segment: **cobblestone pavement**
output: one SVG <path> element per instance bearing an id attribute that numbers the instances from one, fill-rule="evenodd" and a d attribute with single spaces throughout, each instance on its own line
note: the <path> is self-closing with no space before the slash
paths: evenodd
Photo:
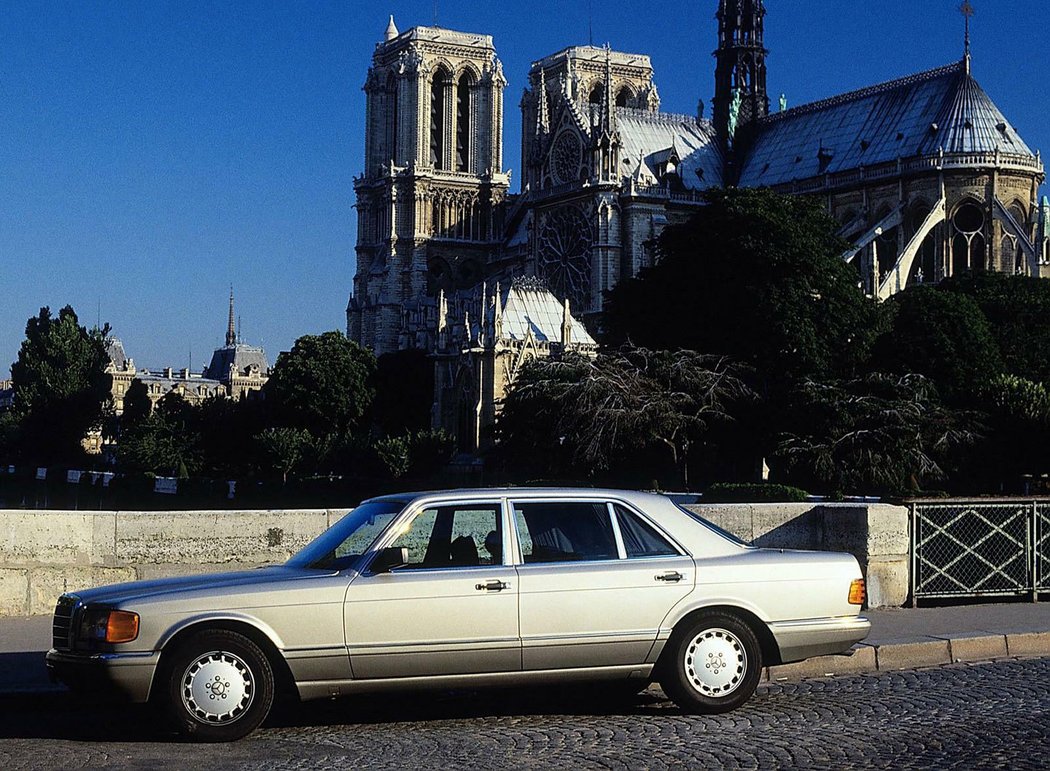
<path id="1" fill-rule="evenodd" d="M 1050 754 L 1050 659 L 1031 659 L 763 685 L 748 706 L 727 715 L 704 717 L 683 715 L 655 689 L 627 700 L 562 691 L 365 697 L 298 707 L 241 742 L 224 745 L 188 745 L 156 731 L 149 713 L 137 708 L 74 703 L 71 697 L 0 701 L 0 768 L 10 771 L 34 768 L 241 768 L 266 769 L 363 768 L 550 768 L 597 769 L 694 767 L 699 768 L 1045 768 Z"/>

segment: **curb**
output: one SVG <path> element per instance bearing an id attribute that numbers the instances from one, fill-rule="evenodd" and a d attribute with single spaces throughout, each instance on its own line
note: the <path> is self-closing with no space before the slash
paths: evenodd
<path id="1" fill-rule="evenodd" d="M 1000 633 L 965 633 L 897 638 L 874 642 L 862 642 L 854 645 L 850 655 L 834 655 L 817 657 L 800 662 L 766 668 L 764 682 L 786 682 L 809 678 L 941 666 L 954 663 L 988 661 L 1017 656 L 1050 657 L 1050 631 L 1035 632 L 1026 631 Z"/>

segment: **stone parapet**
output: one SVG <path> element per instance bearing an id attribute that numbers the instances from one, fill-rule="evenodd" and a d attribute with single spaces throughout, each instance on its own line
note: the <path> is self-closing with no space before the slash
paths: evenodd
<path id="1" fill-rule="evenodd" d="M 150 512 L 111 512 L 0 510 L 0 616 L 50 614 L 60 593 L 88 587 L 136 580 L 243 569 L 282 562 L 346 514 L 346 510 L 307 510 Z"/>
<path id="2" fill-rule="evenodd" d="M 907 601 L 909 592 L 910 550 L 909 511 L 907 507 L 876 503 L 765 503 L 761 504 L 699 504 L 686 507 L 742 539 L 760 547 L 839 551 L 849 552 L 857 557 L 867 582 L 868 607 L 899 607 Z"/>

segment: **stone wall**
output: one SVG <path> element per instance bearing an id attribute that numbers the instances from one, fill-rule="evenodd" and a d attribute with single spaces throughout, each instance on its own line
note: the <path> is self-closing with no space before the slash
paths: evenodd
<path id="1" fill-rule="evenodd" d="M 59 595 L 65 591 L 123 581 L 241 569 L 282 562 L 341 517 L 346 510 L 130 512 L 36 511 L 0 511 L 0 616 L 50 614 Z M 714 504 L 689 507 L 739 537 L 765 547 L 847 551 L 857 556 L 867 579 L 870 607 L 900 606 L 907 600 L 909 581 L 908 508 L 881 504 Z"/>
<path id="2" fill-rule="evenodd" d="M 106 512 L 10 510 L 0 512 L 0 616 L 50 614 L 59 595 L 68 590 L 141 579 L 252 568 L 259 565 L 282 562 L 344 515 L 346 510 L 142 512 Z"/>
<path id="3" fill-rule="evenodd" d="M 720 504 L 692 505 L 688 508 L 744 540 L 762 547 L 850 552 L 856 556 L 866 579 L 869 607 L 899 607 L 908 600 L 910 581 L 910 513 L 907 507 L 883 504 L 823 503 L 781 503 L 777 504 Z"/>

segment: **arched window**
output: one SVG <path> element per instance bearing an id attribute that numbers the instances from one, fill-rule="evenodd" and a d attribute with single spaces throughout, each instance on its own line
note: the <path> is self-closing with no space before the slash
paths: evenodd
<path id="1" fill-rule="evenodd" d="M 1000 243 L 999 258 L 999 271 L 1006 273 L 1012 273 L 1016 272 L 1018 260 L 1018 251 L 1015 238 L 1008 234 L 1004 234 L 1001 239 Z"/>
<path id="2" fill-rule="evenodd" d="M 434 72 L 431 89 L 430 130 L 430 155 L 432 165 L 437 169 L 445 169 L 445 125 L 446 121 L 445 108 L 445 92 L 449 85 L 448 73 L 440 67 Z"/>
<path id="3" fill-rule="evenodd" d="M 985 221 L 984 209 L 974 201 L 966 201 L 958 207 L 952 217 L 952 224 L 957 234 L 952 241 L 952 266 L 954 275 L 958 275 L 968 269 L 973 272 L 984 271 L 986 267 L 984 250 L 985 242 L 982 233 Z"/>
<path id="4" fill-rule="evenodd" d="M 399 118 L 398 105 L 399 98 L 397 78 L 390 72 L 387 81 L 386 92 L 389 108 L 386 112 L 388 123 L 384 132 L 387 145 L 384 152 L 385 160 L 392 160 L 395 164 L 399 162 L 398 153 L 398 122 Z"/>
<path id="5" fill-rule="evenodd" d="M 456 171 L 470 172 L 470 160 L 472 129 L 471 121 L 472 111 L 472 80 L 468 73 L 464 73 L 459 80 L 456 92 Z"/>
<path id="6" fill-rule="evenodd" d="M 588 99 L 589 103 L 597 105 L 602 102 L 604 86 L 603 82 L 597 82 L 590 92 Z"/>
<path id="7" fill-rule="evenodd" d="M 616 106 L 621 107 L 627 107 L 631 96 L 630 90 L 625 86 L 620 89 L 615 100 Z"/>

